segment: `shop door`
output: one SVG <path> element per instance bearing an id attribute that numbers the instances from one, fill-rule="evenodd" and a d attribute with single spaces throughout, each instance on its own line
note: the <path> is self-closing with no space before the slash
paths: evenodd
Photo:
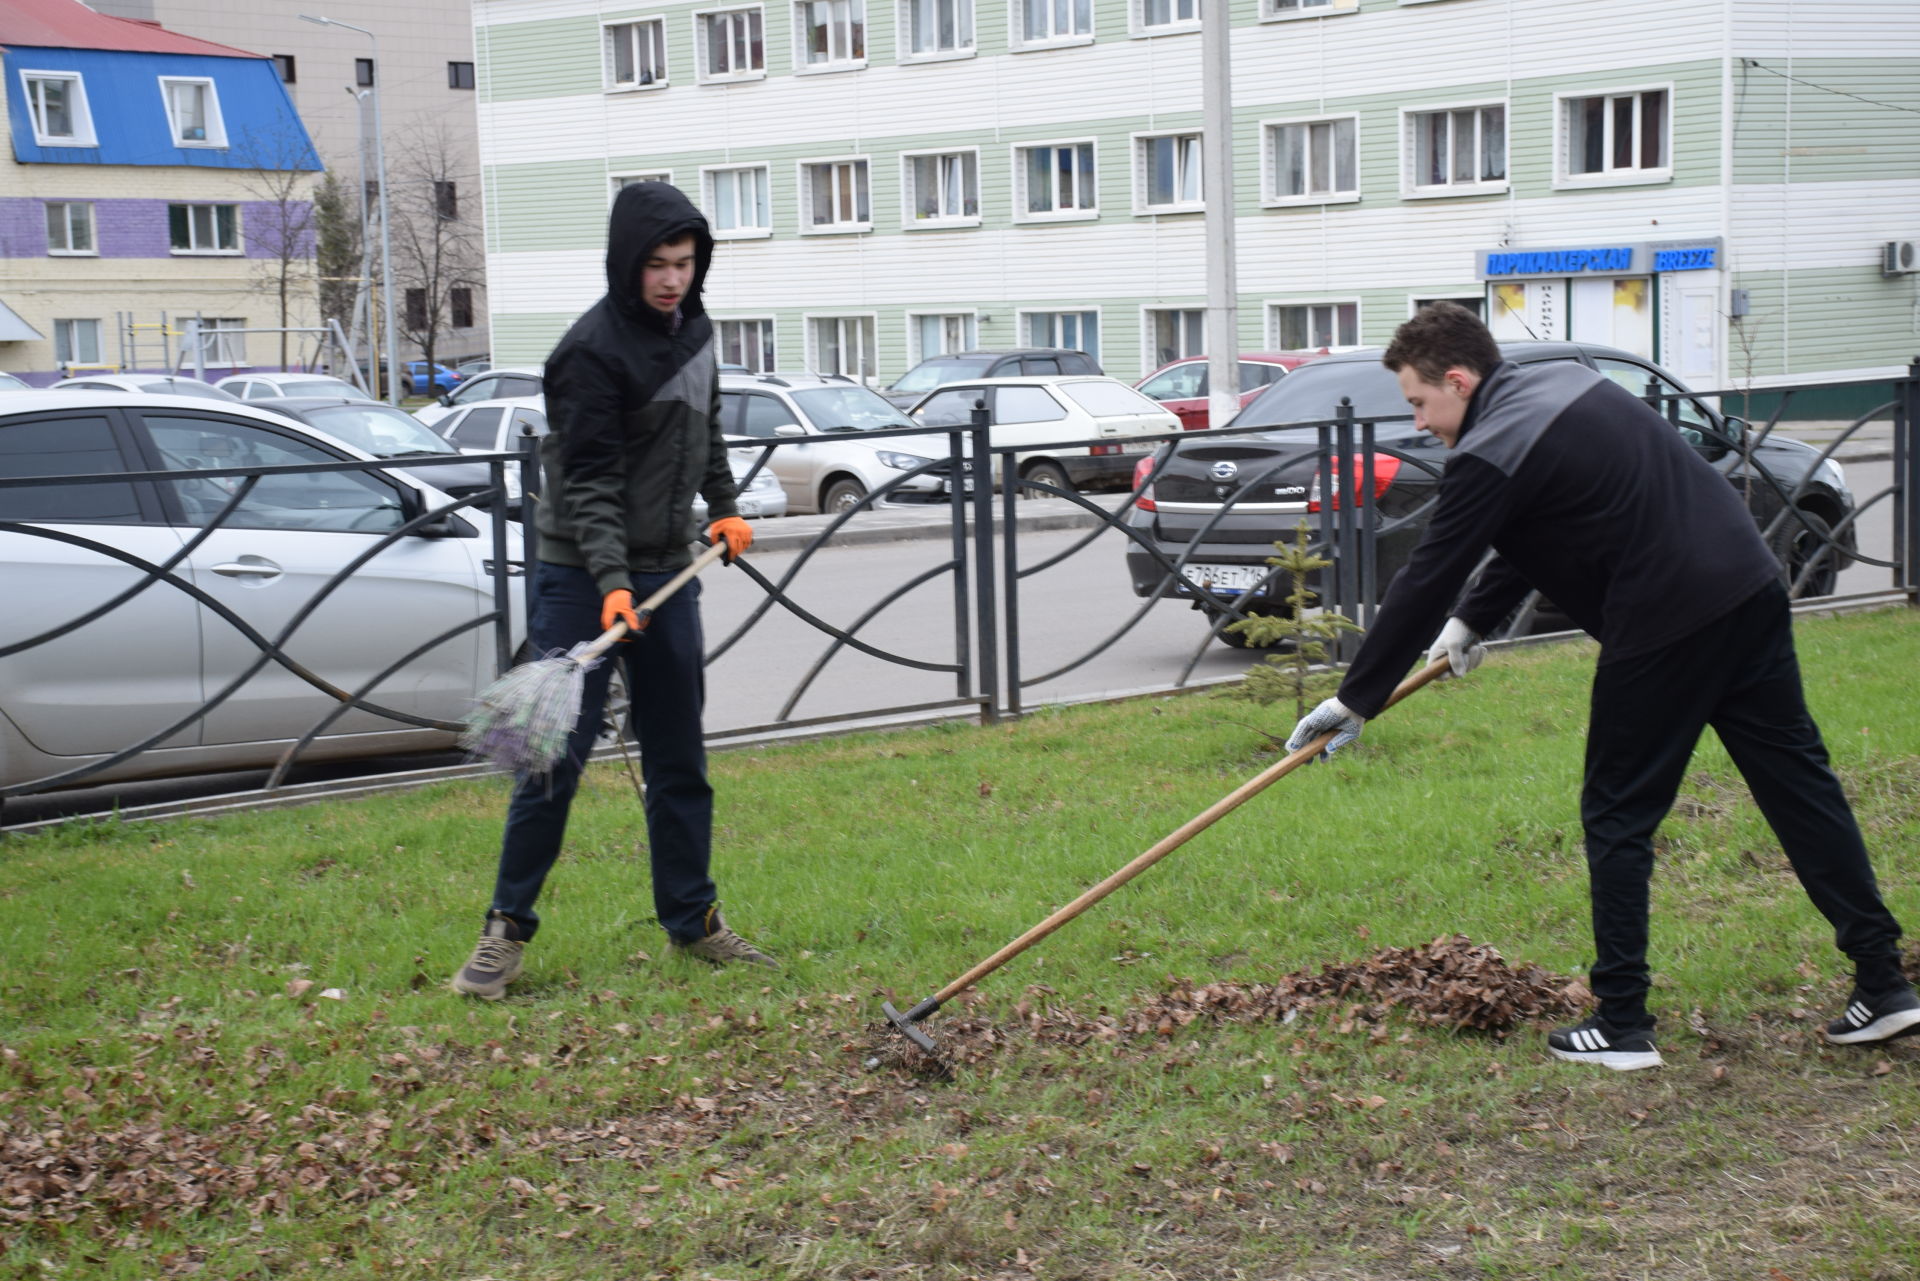
<path id="1" fill-rule="evenodd" d="M 1610 345 L 1648 359 L 1654 359 L 1651 296 L 1651 279 L 1646 276 L 1572 280 L 1569 311 L 1570 337 L 1573 341 Z"/>

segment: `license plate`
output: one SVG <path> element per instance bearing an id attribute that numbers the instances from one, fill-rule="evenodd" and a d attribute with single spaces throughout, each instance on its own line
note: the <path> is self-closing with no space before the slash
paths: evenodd
<path id="1" fill-rule="evenodd" d="M 756 500 L 743 497 L 736 497 L 736 504 L 738 515 L 747 519 L 752 519 L 760 517 L 762 513 L 761 504 Z"/>
<path id="2" fill-rule="evenodd" d="M 963 483 L 963 493 L 970 494 L 974 492 L 974 482 L 972 477 L 965 477 Z M 948 494 L 953 492 L 951 481 L 942 481 L 939 493 Z"/>
<path id="3" fill-rule="evenodd" d="M 1184 568 L 1184 576 L 1188 582 L 1198 586 L 1204 586 L 1213 591 L 1239 592 L 1251 589 L 1265 576 L 1265 571 L 1258 566 L 1190 564 Z"/>

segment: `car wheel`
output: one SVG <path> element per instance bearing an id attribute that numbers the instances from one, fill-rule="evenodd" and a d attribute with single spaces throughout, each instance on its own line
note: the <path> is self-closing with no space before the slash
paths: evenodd
<path id="1" fill-rule="evenodd" d="M 849 477 L 840 477 L 828 486 L 821 499 L 821 511 L 826 514 L 837 515 L 858 506 L 866 496 L 868 490 L 859 480 Z"/>
<path id="2" fill-rule="evenodd" d="M 1020 471 L 1022 479 L 1051 486 L 1069 493 L 1075 492 L 1075 488 L 1063 467 L 1055 462 L 1043 460 L 1029 464 Z M 1056 495 L 1023 487 L 1019 492 L 1022 498 L 1048 498 Z"/>
<path id="3" fill-rule="evenodd" d="M 1799 509 L 1799 520 L 1790 512 L 1774 535 L 1772 551 L 1784 567 L 1792 596 L 1797 599 L 1830 595 L 1834 593 L 1844 553 L 1834 546 L 1832 528 L 1826 519 L 1811 510 Z M 1805 583 L 1796 587 L 1804 573 Z"/>

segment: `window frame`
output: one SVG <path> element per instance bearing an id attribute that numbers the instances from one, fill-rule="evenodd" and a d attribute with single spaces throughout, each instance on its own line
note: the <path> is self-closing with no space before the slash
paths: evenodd
<path id="1" fill-rule="evenodd" d="M 1016 223 L 1047 223 L 1097 220 L 1101 216 L 1099 143 L 1096 137 L 1079 137 L 1013 144 L 1011 148 L 1013 218 Z M 1027 164 L 1023 153 L 1044 148 L 1056 149 L 1086 147 L 1090 149 L 1092 172 L 1090 184 L 1095 203 L 1091 209 L 1076 208 L 1067 212 L 1057 210 L 1035 213 L 1028 210 Z M 1051 168 L 1057 182 L 1057 165 Z"/>
<path id="2" fill-rule="evenodd" d="M 625 186 L 647 181 L 659 181 L 671 184 L 673 179 L 673 170 L 659 171 L 643 170 L 641 171 L 610 172 L 606 175 L 610 185 L 609 198 L 610 206 Z"/>
<path id="3" fill-rule="evenodd" d="M 37 147 L 92 148 L 99 146 L 82 73 L 22 67 L 18 70 L 30 125 Z M 46 134 L 42 128 L 42 113 L 36 108 L 32 82 L 45 80 L 59 80 L 68 83 L 70 95 L 69 107 L 74 133 L 70 136 Z"/>
<path id="4" fill-rule="evenodd" d="M 1008 53 L 1037 52 L 1074 47 L 1096 43 L 1099 23 L 1097 5 L 1087 0 L 1088 29 L 1084 32 L 1074 32 L 1064 35 L 1028 38 L 1025 23 L 1028 0 L 1009 0 Z M 1080 4 L 1075 0 L 1065 0 L 1069 7 L 1077 12 Z M 1046 0 L 1046 5 L 1050 12 L 1056 0 Z"/>
<path id="5" fill-rule="evenodd" d="M 730 324 L 751 324 L 764 325 L 767 342 L 762 346 L 761 353 L 769 361 L 766 368 L 752 371 L 757 375 L 777 372 L 780 345 L 777 318 L 772 315 L 737 316 L 714 317 L 716 349 L 716 363 L 725 363 L 725 343 L 723 326 Z"/>
<path id="6" fill-rule="evenodd" d="M 1471 302 L 1477 305 L 1476 313 L 1485 323 L 1487 308 L 1486 291 L 1476 291 L 1425 292 L 1421 293 L 1410 292 L 1406 295 L 1408 319 L 1416 314 L 1423 303 L 1446 301 L 1464 304 Z"/>
<path id="7" fill-rule="evenodd" d="M 1400 107 L 1401 193 L 1403 199 L 1420 200 L 1504 194 L 1511 188 L 1512 110 L 1510 101 L 1503 98 Z M 1440 184 L 1423 184 L 1418 179 L 1418 132 L 1421 117 L 1471 110 L 1477 114 L 1495 107 L 1502 109 L 1505 122 L 1503 136 L 1506 153 L 1503 163 L 1508 176 L 1499 179 Z M 1480 158 L 1476 155 L 1476 173 L 1480 166 Z M 1484 129 L 1477 119 L 1476 129 Z M 1358 141 L 1356 125 L 1356 153 Z"/>
<path id="8" fill-rule="evenodd" d="M 63 369 L 82 368 L 101 368 L 100 354 L 103 323 L 100 318 L 72 317 L 63 318 L 57 317 L 51 320 L 50 326 L 54 332 L 50 339 L 56 367 Z M 93 326 L 94 360 L 90 361 L 75 359 L 74 332 L 71 327 L 79 324 L 89 324 Z M 63 326 L 69 327 L 66 331 L 69 351 L 67 359 L 63 361 L 59 358 L 60 334 Z"/>
<path id="9" fill-rule="evenodd" d="M 472 91 L 477 90 L 477 67 L 474 61 L 447 60 L 448 88 L 453 90 Z M 459 83 L 464 77 L 465 83 Z M 464 73 L 458 70 L 464 68 Z"/>
<path id="10" fill-rule="evenodd" d="M 871 16 L 867 11 L 865 0 L 844 0 L 849 5 L 848 40 L 851 41 L 851 6 L 860 5 L 860 50 L 858 54 L 816 62 L 810 60 L 808 54 L 808 27 L 805 11 L 814 3 L 836 3 L 842 0 L 792 0 L 789 10 L 792 30 L 792 75 L 814 75 L 863 70 L 868 66 L 869 31 Z M 830 35 L 828 44 L 831 50 L 832 40 Z"/>
<path id="11" fill-rule="evenodd" d="M 1134 216 L 1195 214 L 1205 212 L 1204 161 L 1204 133 L 1197 128 L 1135 132 L 1129 136 L 1133 162 Z M 1171 204 L 1157 206 L 1148 202 L 1151 189 L 1150 145 L 1163 138 L 1183 139 L 1190 138 L 1194 141 L 1196 158 L 1202 166 L 1199 183 L 1200 197 L 1191 201 L 1177 200 Z M 1176 165 L 1179 158 L 1180 147 L 1176 143 Z"/>
<path id="12" fill-rule="evenodd" d="M 979 339 L 980 310 L 976 308 L 928 308 L 910 309 L 905 313 L 909 370 L 931 355 L 922 349 L 919 334 L 919 322 L 928 318 L 960 318 L 965 320 L 973 340 L 960 351 L 970 350 L 977 346 Z M 959 353 L 935 352 L 932 356 L 946 355 Z"/>
<path id="13" fill-rule="evenodd" d="M 836 235 L 863 234 L 873 231 L 872 169 L 871 156 L 864 154 L 823 157 L 810 157 L 796 161 L 798 186 L 801 196 L 798 213 L 800 233 L 804 235 Z M 813 165 L 842 165 L 864 166 L 866 193 L 867 219 L 861 221 L 814 224 L 811 219 L 813 189 L 809 170 Z"/>
<path id="14" fill-rule="evenodd" d="M 276 53 L 269 55 L 274 64 L 278 76 L 283 84 L 297 84 L 297 55 Z"/>
<path id="15" fill-rule="evenodd" d="M 201 317 L 196 319 L 196 327 L 190 336 L 201 349 L 204 366 L 235 369 L 252 368 L 252 363 L 246 356 L 247 321 L 245 317 Z M 183 335 L 182 347 L 189 352 L 193 347 L 185 341 L 187 335 Z M 237 354 L 230 340 L 237 339 Z M 227 325 L 230 320 L 238 324 Z"/>
<path id="16" fill-rule="evenodd" d="M 707 211 L 710 231 L 714 241 L 768 239 L 773 235 L 773 206 L 770 162 L 711 165 L 699 168 L 702 211 Z M 755 170 L 763 172 L 766 176 L 766 223 L 759 225 L 723 230 L 717 222 L 716 180 L 723 175 L 732 175 Z"/>
<path id="17" fill-rule="evenodd" d="M 48 256 L 71 257 L 100 257 L 96 220 L 93 201 L 64 201 L 48 200 L 42 202 L 45 211 L 48 236 Z M 92 247 L 85 249 L 75 249 L 71 247 L 72 219 L 71 210 L 83 207 L 86 211 L 87 239 Z M 56 207 L 68 211 L 62 221 L 66 229 L 69 247 L 63 248 L 55 247 L 52 234 L 52 212 Z"/>
<path id="18" fill-rule="evenodd" d="M 691 15 L 694 39 L 696 82 L 706 84 L 724 84 L 763 80 L 767 77 L 766 5 L 755 3 L 716 6 L 694 10 Z M 709 26 L 714 20 L 731 18 L 736 16 L 758 16 L 760 32 L 760 66 L 742 71 L 715 72 L 711 67 Z"/>
<path id="19" fill-rule="evenodd" d="M 1134 39 L 1149 39 L 1163 36 L 1196 33 L 1200 31 L 1202 26 L 1201 0 L 1192 0 L 1195 15 L 1190 19 L 1175 18 L 1166 23 L 1150 25 L 1147 20 L 1147 8 L 1151 0 L 1129 0 L 1129 36 Z M 1165 0 L 1171 12 L 1177 9 L 1186 0 Z"/>
<path id="20" fill-rule="evenodd" d="M 156 77 L 160 90 L 163 108 L 173 143 L 177 147 L 199 149 L 225 149 L 229 144 L 219 99 L 217 82 L 211 77 L 162 74 Z M 173 87 L 184 85 L 201 87 L 205 93 L 206 138 L 197 140 L 183 138 L 174 112 Z"/>
<path id="21" fill-rule="evenodd" d="M 1099 351 L 1088 351 L 1084 348 L 1067 348 L 1050 334 L 1047 343 L 1032 342 L 1030 318 L 1037 315 L 1056 316 L 1069 313 L 1092 317 L 1096 338 L 1096 349 L 1104 342 L 1104 310 L 1101 304 L 1022 307 L 1015 309 L 1016 345 L 1024 347 L 1044 347 L 1080 351 L 1098 366 L 1105 368 Z"/>
<path id="22" fill-rule="evenodd" d="M 904 65 L 960 60 L 977 56 L 979 37 L 979 0 L 929 0 L 936 6 L 946 2 L 956 8 L 956 45 L 950 49 L 939 49 L 923 52 L 912 49 L 915 12 L 921 0 L 895 0 L 896 39 L 896 61 Z M 966 28 L 963 41 L 959 36 L 958 10 L 964 6 L 966 13 Z"/>
<path id="23" fill-rule="evenodd" d="M 1345 296 L 1329 296 L 1300 299 L 1267 299 L 1262 302 L 1263 335 L 1268 351 L 1318 350 L 1310 345 L 1304 348 L 1286 346 L 1281 337 L 1281 326 L 1278 313 L 1282 308 L 1339 306 L 1354 306 L 1354 342 L 1350 344 L 1336 343 L 1325 344 L 1331 352 L 1354 349 L 1364 345 L 1364 300 L 1359 294 Z M 1336 313 L 1335 321 L 1337 330 L 1338 318 Z"/>
<path id="24" fill-rule="evenodd" d="M 362 88 L 376 87 L 377 71 L 374 58 L 355 58 L 355 86 Z"/>
<path id="25" fill-rule="evenodd" d="M 670 87 L 671 71 L 665 17 L 657 15 L 600 20 L 600 52 L 602 76 L 602 93 L 609 94 L 650 92 Z M 658 75 L 651 81 L 622 82 L 615 79 L 616 60 L 614 54 L 613 33 L 616 28 L 638 28 L 651 25 L 657 33 Z M 638 50 L 634 48 L 636 77 L 642 69 Z"/>
<path id="26" fill-rule="evenodd" d="M 872 386 L 870 379 L 877 381 L 879 365 L 878 330 L 879 312 L 835 312 L 803 312 L 803 360 L 807 371 L 820 374 L 815 335 L 815 323 L 821 321 L 864 321 L 869 324 L 873 343 L 874 369 L 872 375 L 848 374 L 861 386 Z"/>
<path id="27" fill-rule="evenodd" d="M 244 255 L 244 238 L 242 233 L 239 202 L 202 202 L 168 201 L 170 256 L 221 256 L 236 257 Z M 192 211 L 201 208 L 213 210 L 215 240 L 218 240 L 218 210 L 223 208 L 231 211 L 233 248 L 204 248 L 191 244 L 194 237 L 194 223 Z M 171 212 L 175 207 L 188 210 L 187 221 L 189 245 L 183 248 L 173 244 L 171 233 Z"/>
<path id="28" fill-rule="evenodd" d="M 470 285 L 449 286 L 448 296 L 449 328 L 454 329 L 470 329 L 475 327 L 478 314 L 474 306 L 473 289 Z M 463 309 L 466 315 L 467 324 L 463 325 L 458 322 Z"/>
<path id="29" fill-rule="evenodd" d="M 1259 22 L 1286 22 L 1315 20 L 1359 13 L 1361 0 L 1328 0 L 1324 3 L 1313 2 L 1311 8 L 1283 10 L 1278 7 L 1278 0 L 1260 0 Z"/>
<path id="30" fill-rule="evenodd" d="M 1261 203 L 1263 208 L 1282 208 L 1357 203 L 1363 199 L 1364 181 L 1361 167 L 1362 141 L 1361 114 L 1356 111 L 1260 120 Z M 1351 191 L 1335 190 L 1322 194 L 1310 190 L 1300 195 L 1283 195 L 1279 193 L 1276 173 L 1280 130 L 1296 127 L 1310 128 L 1317 124 L 1336 124 L 1342 121 L 1351 121 L 1353 125 L 1354 187 Z M 1337 150 L 1329 171 L 1337 173 Z M 1310 153 L 1307 167 L 1311 170 Z"/>
<path id="31" fill-rule="evenodd" d="M 1143 360 L 1142 373 L 1150 373 L 1176 361 L 1207 357 L 1206 307 L 1180 304 L 1142 304 L 1139 309 L 1140 317 L 1140 350 Z M 1160 313 L 1190 313 L 1197 313 L 1200 317 L 1200 350 L 1177 355 L 1165 360 L 1159 359 L 1154 346 L 1154 316 Z"/>
<path id="32" fill-rule="evenodd" d="M 900 152 L 902 225 L 905 230 L 933 230 L 974 228 L 982 225 L 982 209 L 980 148 L 975 146 L 918 149 Z M 914 160 L 949 156 L 971 157 L 972 197 L 975 213 L 923 218 L 916 217 L 917 191 L 914 176 Z"/>
<path id="33" fill-rule="evenodd" d="M 1551 187 L 1556 190 L 1651 185 L 1673 182 L 1675 176 L 1673 144 L 1677 98 L 1674 82 L 1668 81 L 1555 92 L 1553 100 L 1553 128 L 1554 172 Z M 1664 113 L 1662 147 L 1667 164 L 1657 169 L 1604 169 L 1600 172 L 1575 174 L 1571 169 L 1572 131 L 1569 105 L 1572 101 L 1592 98 L 1611 99 L 1629 96 L 1638 97 L 1651 92 L 1664 92 L 1666 104 Z M 1643 108 L 1636 102 L 1635 115 L 1639 115 Z M 1611 111 L 1606 115 L 1611 129 Z"/>

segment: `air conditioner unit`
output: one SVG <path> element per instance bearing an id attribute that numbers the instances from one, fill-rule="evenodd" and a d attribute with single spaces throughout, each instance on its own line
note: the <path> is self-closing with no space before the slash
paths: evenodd
<path id="1" fill-rule="evenodd" d="M 1920 244 L 1910 240 L 1897 240 L 1884 243 L 1882 271 L 1885 277 L 1912 273 L 1920 270 Z"/>

